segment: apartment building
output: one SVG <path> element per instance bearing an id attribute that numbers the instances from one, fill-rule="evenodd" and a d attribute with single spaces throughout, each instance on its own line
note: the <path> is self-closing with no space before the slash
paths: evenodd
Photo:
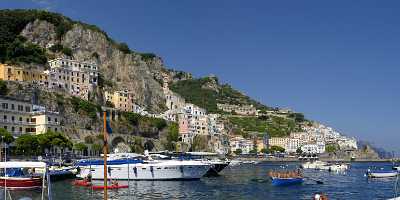
<path id="1" fill-rule="evenodd" d="M 289 139 L 288 137 L 271 137 L 268 141 L 270 147 L 273 146 L 278 146 L 284 148 L 286 148 L 288 143 Z"/>
<path id="2" fill-rule="evenodd" d="M 49 78 L 48 71 L 45 71 L 44 68 L 26 68 L 18 66 L 3 64 L 0 63 L 0 79 L 2 80 L 19 81 L 24 82 L 35 83 L 41 85 L 48 86 L 49 82 Z"/>
<path id="3" fill-rule="evenodd" d="M 134 97 L 133 93 L 131 91 L 127 90 L 121 90 L 119 91 L 110 92 L 106 91 L 105 93 L 105 97 L 106 101 L 112 103 L 116 109 L 127 112 L 132 112 L 135 110 Z"/>
<path id="4" fill-rule="evenodd" d="M 89 94 L 97 85 L 98 81 L 98 69 L 96 64 L 61 58 L 57 58 L 48 62 L 50 66 L 49 77 L 49 87 L 55 89 L 63 89 L 72 95 L 88 100 Z"/>
<path id="5" fill-rule="evenodd" d="M 10 98 L 0 97 L 0 126 L 10 132 L 13 136 L 17 137 L 23 134 L 40 134 L 45 132 L 48 130 L 61 131 L 60 120 L 58 113 L 47 112 L 41 108 L 39 111 L 37 106 L 31 104 L 30 102 L 20 101 Z"/>

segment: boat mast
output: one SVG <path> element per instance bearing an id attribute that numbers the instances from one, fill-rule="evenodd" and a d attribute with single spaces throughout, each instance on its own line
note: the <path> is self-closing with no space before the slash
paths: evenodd
<path id="1" fill-rule="evenodd" d="M 107 188 L 107 180 L 108 182 L 107 173 L 107 138 L 106 121 L 106 111 L 104 111 L 103 114 L 103 134 L 104 142 L 103 149 L 104 167 L 104 200 L 106 200 L 108 199 Z"/>

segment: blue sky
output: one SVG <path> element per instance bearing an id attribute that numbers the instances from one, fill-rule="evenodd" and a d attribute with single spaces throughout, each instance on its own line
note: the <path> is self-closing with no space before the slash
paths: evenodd
<path id="1" fill-rule="evenodd" d="M 116 40 L 126 42 L 134 51 L 153 52 L 162 57 L 168 67 L 191 72 L 196 76 L 215 74 L 224 82 L 228 83 L 258 100 L 268 105 L 288 108 L 305 113 L 306 117 L 325 123 L 346 134 L 370 141 L 380 146 L 400 152 L 400 55 L 400 11 L 400 1 L 321 1 L 317 0 L 297 1 L 248 1 L 228 0 L 222 1 L 208 0 L 196 1 L 180 0 L 170 1 L 154 0 L 126 1 L 120 0 L 106 1 L 84 0 L 86 1 L 68 0 L 53 1 L 49 0 L 1 0 L 0 8 L 39 8 L 59 12 L 74 19 L 97 25 Z"/>

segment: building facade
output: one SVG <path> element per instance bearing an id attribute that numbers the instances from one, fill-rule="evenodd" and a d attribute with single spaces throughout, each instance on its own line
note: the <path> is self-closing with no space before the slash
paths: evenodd
<path id="1" fill-rule="evenodd" d="M 113 104 L 114 108 L 115 108 L 122 111 L 129 112 L 134 112 L 135 110 L 135 106 L 133 93 L 128 90 L 122 90 L 120 91 L 110 92 L 106 91 L 105 94 L 106 103 L 107 102 L 109 102 Z"/>
<path id="2" fill-rule="evenodd" d="M 18 66 L 9 65 L 0 63 L 0 78 L 1 80 L 5 80 L 16 81 L 33 83 L 45 86 L 48 86 L 49 82 L 49 78 L 47 70 L 46 72 L 43 68 L 25 68 Z"/>
<path id="3" fill-rule="evenodd" d="M 61 131 L 61 120 L 58 113 L 50 112 L 46 112 L 46 110 L 39 106 L 33 105 L 29 102 L 22 101 L 18 101 L 14 99 L 1 97 L 0 100 L 0 127 L 5 129 L 9 132 L 15 137 L 17 137 L 23 134 L 40 134 L 45 132 L 49 130 L 56 131 Z"/>
<path id="4" fill-rule="evenodd" d="M 89 93 L 93 91 L 94 87 L 96 87 L 98 83 L 98 69 L 96 64 L 85 62 L 80 62 L 75 60 L 71 60 L 62 58 L 57 58 L 48 62 L 50 66 L 49 77 L 49 87 L 53 89 L 62 89 L 66 91 L 70 94 L 81 98 L 87 100 L 89 99 Z"/>

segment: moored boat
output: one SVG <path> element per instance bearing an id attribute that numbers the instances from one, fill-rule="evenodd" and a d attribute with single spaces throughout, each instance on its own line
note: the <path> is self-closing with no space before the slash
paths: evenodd
<path id="1" fill-rule="evenodd" d="M 178 180 L 199 179 L 204 176 L 211 166 L 209 163 L 201 161 L 189 160 L 150 160 L 145 157 L 136 155 L 136 157 L 127 157 L 123 159 L 116 159 L 118 155 L 113 155 L 115 160 L 107 161 L 107 174 L 108 179 L 119 180 Z M 80 169 L 80 172 L 77 176 L 81 178 L 86 178 L 90 173 L 92 179 L 96 180 L 100 180 L 104 179 L 104 166 L 102 160 L 92 160 L 94 162 L 86 161 L 82 163 L 78 161 L 77 165 Z"/>
<path id="2" fill-rule="evenodd" d="M 295 177 L 283 178 L 275 177 L 271 177 L 272 181 L 272 185 L 275 186 L 284 186 L 289 185 L 300 184 L 304 182 L 304 179 L 301 177 Z"/>
<path id="3" fill-rule="evenodd" d="M 367 176 L 371 178 L 386 178 L 395 177 L 399 175 L 400 174 L 396 171 L 392 170 L 383 171 L 385 170 L 373 171 L 369 169 L 368 170 L 366 173 Z"/>
<path id="4" fill-rule="evenodd" d="M 268 174 L 270 177 L 272 181 L 272 185 L 275 186 L 284 186 L 291 185 L 300 184 L 304 182 L 304 178 L 299 169 L 296 171 L 270 171 Z"/>
<path id="5" fill-rule="evenodd" d="M 42 188 L 45 174 L 38 174 L 34 172 L 34 168 L 46 168 L 46 163 L 42 162 L 0 162 L 0 168 L 2 171 L 2 175 L 0 178 L 0 187 L 11 189 L 29 189 Z"/>

